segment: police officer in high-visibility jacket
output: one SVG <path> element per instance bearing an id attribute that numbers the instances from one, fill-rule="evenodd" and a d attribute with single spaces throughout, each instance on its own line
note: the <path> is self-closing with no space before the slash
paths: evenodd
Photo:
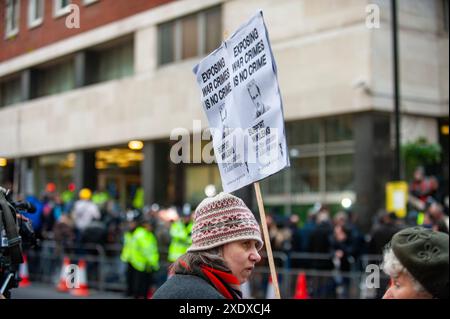
<path id="1" fill-rule="evenodd" d="M 121 261 L 127 264 L 126 277 L 126 281 L 127 287 L 125 295 L 129 297 L 133 296 L 135 291 L 134 284 L 136 281 L 135 277 L 136 275 L 136 271 L 130 263 L 131 259 L 131 253 L 133 245 L 133 234 L 142 218 L 142 213 L 138 210 L 129 210 L 126 215 L 127 225 L 127 229 L 124 234 L 123 241 L 123 245 L 120 257 Z"/>
<path id="2" fill-rule="evenodd" d="M 133 234 L 130 258 L 130 263 L 136 272 L 134 287 L 134 298 L 147 299 L 149 289 L 153 282 L 153 273 L 159 270 L 159 254 L 157 242 L 155 235 L 153 233 L 153 222 L 150 217 L 144 216 L 141 225 L 137 227 Z"/>
<path id="3" fill-rule="evenodd" d="M 169 247 L 168 258 L 168 262 L 175 262 L 181 255 L 185 254 L 188 249 L 192 243 L 191 236 L 192 228 L 193 224 L 191 220 L 191 209 L 189 204 L 185 204 L 183 208 L 182 218 L 172 223 L 170 230 L 171 242 Z"/>

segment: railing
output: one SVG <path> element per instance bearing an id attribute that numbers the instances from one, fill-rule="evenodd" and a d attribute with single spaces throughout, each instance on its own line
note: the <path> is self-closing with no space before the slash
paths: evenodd
<path id="1" fill-rule="evenodd" d="M 304 273 L 308 286 L 308 291 L 311 298 L 356 299 L 381 297 L 380 293 L 385 289 L 384 284 L 388 281 L 388 276 L 379 271 L 379 276 L 381 283 L 380 289 L 375 289 L 371 288 L 366 285 L 366 278 L 370 273 L 366 273 L 367 266 L 372 263 L 379 265 L 382 259 L 382 255 L 363 255 L 356 261 L 352 256 L 348 260 L 350 267 L 350 271 L 340 271 L 333 263 L 333 255 L 328 253 L 304 253 L 294 252 L 287 254 L 283 252 L 275 251 L 273 254 L 279 277 L 280 290 L 282 298 L 292 298 L 295 294 L 298 277 L 300 273 Z M 250 285 L 257 288 L 263 286 L 259 281 L 266 282 L 270 275 L 270 271 L 268 267 L 257 267 L 250 281 Z M 325 270 L 320 270 L 311 268 L 311 264 L 318 261 L 329 261 L 333 268 Z M 256 298 L 265 298 L 264 292 L 267 290 L 254 289 Z M 262 257 L 266 258 L 265 252 L 261 252 Z M 293 265 L 301 265 L 294 268 Z"/>
<path id="2" fill-rule="evenodd" d="M 300 273 L 304 273 L 308 286 L 308 292 L 312 298 L 374 298 L 377 291 L 371 290 L 364 286 L 366 276 L 365 267 L 375 261 L 379 265 L 381 261 L 381 255 L 362 255 L 357 262 L 352 257 L 348 260 L 351 267 L 350 271 L 345 272 L 335 268 L 325 270 L 311 269 L 308 264 L 315 261 L 332 261 L 332 254 L 303 253 L 293 252 L 288 254 L 274 250 L 273 255 L 277 270 L 282 298 L 292 298 L 295 294 L 297 279 Z M 69 257 L 72 264 L 77 263 L 82 257 L 87 263 L 87 276 L 89 287 L 104 291 L 125 291 L 126 287 L 125 277 L 126 266 L 120 259 L 122 244 L 110 244 L 106 245 L 92 244 L 83 244 L 82 247 L 71 244 L 62 245 L 52 241 L 43 241 L 39 249 L 28 251 L 29 268 L 30 276 L 35 280 L 56 285 L 60 276 L 64 256 Z M 270 272 L 266 262 L 262 262 L 256 267 L 249 283 L 253 298 L 266 298 L 266 294 Z M 154 276 L 156 288 L 167 279 L 167 270 L 170 263 L 163 259 L 167 255 L 167 251 L 160 251 L 160 269 Z M 386 281 L 387 277 L 380 272 L 380 279 Z M 267 258 L 266 253 L 261 252 L 262 259 Z"/>

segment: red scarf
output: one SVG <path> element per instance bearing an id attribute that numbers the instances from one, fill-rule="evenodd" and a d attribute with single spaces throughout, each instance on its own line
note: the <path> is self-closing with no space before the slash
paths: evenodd
<path id="1" fill-rule="evenodd" d="M 205 265 L 201 265 L 201 270 L 204 276 L 206 276 L 209 280 L 220 293 L 227 299 L 242 299 L 242 295 L 240 289 L 240 284 L 237 278 L 233 274 L 222 271 L 209 267 Z"/>

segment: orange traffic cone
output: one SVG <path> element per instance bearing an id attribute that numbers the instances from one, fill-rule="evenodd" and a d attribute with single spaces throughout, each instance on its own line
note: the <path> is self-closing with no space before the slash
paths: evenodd
<path id="1" fill-rule="evenodd" d="M 78 264 L 79 268 L 79 286 L 72 289 L 70 293 L 75 296 L 81 296 L 85 297 L 89 296 L 89 291 L 87 281 L 86 263 L 84 259 L 80 259 Z"/>
<path id="2" fill-rule="evenodd" d="M 69 269 L 70 265 L 70 260 L 68 257 L 64 257 L 63 260 L 63 264 L 61 268 L 61 271 L 59 281 L 56 287 L 57 290 L 61 292 L 67 292 L 70 290 L 69 289 L 66 282 Z"/>
<path id="3" fill-rule="evenodd" d="M 21 279 L 20 284 L 19 282 L 19 287 L 27 287 L 31 285 L 31 283 L 29 279 L 28 265 L 27 256 L 26 254 L 23 254 L 23 262 L 19 267 L 19 275 Z"/>
<path id="4" fill-rule="evenodd" d="M 266 299 L 276 299 L 275 293 L 275 289 L 273 285 L 272 278 L 272 276 L 269 276 L 268 286 L 267 288 L 266 295 Z"/>
<path id="5" fill-rule="evenodd" d="M 307 286 L 305 273 L 301 272 L 299 274 L 297 279 L 296 290 L 294 297 L 294 299 L 309 299 L 309 296 Z"/>

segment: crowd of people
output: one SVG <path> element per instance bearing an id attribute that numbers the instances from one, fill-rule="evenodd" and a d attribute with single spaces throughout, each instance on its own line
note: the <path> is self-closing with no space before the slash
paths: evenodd
<path id="1" fill-rule="evenodd" d="M 80 254 L 86 253 L 90 244 L 99 245 L 117 245 L 121 247 L 120 258 L 127 266 L 127 296 L 138 298 L 146 298 L 152 294 L 151 287 L 156 288 L 166 280 L 165 273 L 161 279 L 154 276 L 157 271 L 161 276 L 160 265 L 178 265 L 174 269 L 181 271 L 180 257 L 194 246 L 192 232 L 195 227 L 193 210 L 189 204 L 179 208 L 172 207 L 164 208 L 157 205 L 145 206 L 137 199 L 133 200 L 133 204 L 140 207 L 121 208 L 117 200 L 104 191 L 92 191 L 86 188 L 76 191 L 73 183 L 61 194 L 55 191 L 55 187 L 50 183 L 40 199 L 29 195 L 26 199 L 37 207 L 36 214 L 24 214 L 30 219 L 38 238 L 42 241 L 55 241 L 58 254 L 73 253 Z M 309 210 L 305 220 L 300 220 L 298 213 L 287 216 L 268 213 L 267 220 L 272 250 L 287 255 L 287 260 L 275 260 L 277 266 L 286 269 L 294 269 L 347 272 L 356 271 L 362 272 L 367 263 L 381 263 L 380 259 L 362 261 L 363 256 L 381 256 L 386 250 L 386 246 L 396 233 L 413 226 L 420 226 L 424 229 L 448 234 L 449 227 L 448 206 L 444 199 L 437 196 L 438 185 L 432 177 L 425 176 L 423 169 L 418 167 L 410 187 L 410 198 L 407 218 L 398 218 L 395 212 L 391 212 L 381 209 L 375 217 L 370 232 L 364 233 L 359 229 L 355 221 L 355 215 L 349 210 L 342 210 L 332 214 L 327 206 L 317 203 Z M 345 276 L 324 277 L 312 281 L 310 290 L 312 298 L 349 298 L 350 280 Z M 385 278 L 377 297 L 382 297 L 390 282 Z M 265 258 L 258 258 L 256 265 L 265 263 Z"/>

